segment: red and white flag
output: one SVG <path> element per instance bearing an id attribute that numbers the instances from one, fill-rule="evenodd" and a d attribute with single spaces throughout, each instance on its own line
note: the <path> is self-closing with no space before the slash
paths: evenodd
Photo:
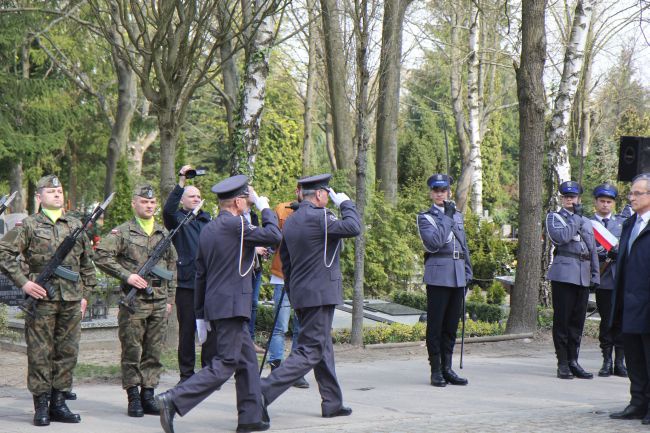
<path id="1" fill-rule="evenodd" d="M 592 223 L 594 233 L 596 241 L 604 248 L 608 251 L 617 246 L 619 242 L 617 238 L 606 228 L 597 220 L 593 220 Z"/>

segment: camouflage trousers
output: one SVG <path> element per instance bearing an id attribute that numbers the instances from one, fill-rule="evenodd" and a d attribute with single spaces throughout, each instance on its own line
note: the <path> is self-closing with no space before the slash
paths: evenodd
<path id="1" fill-rule="evenodd" d="M 26 316 L 25 323 L 25 337 L 27 345 L 28 369 L 27 385 L 30 392 L 34 395 L 49 393 L 52 387 L 62 391 L 71 391 L 73 379 L 73 371 L 76 366 L 81 332 L 81 322 L 80 301 L 40 301 L 36 304 L 34 317 Z"/>
<path id="2" fill-rule="evenodd" d="M 166 299 L 149 301 L 150 300 L 135 299 L 135 314 L 131 315 L 124 308 L 120 308 L 118 315 L 119 337 L 121 344 L 121 362 L 122 384 L 124 389 L 139 385 L 145 387 L 154 388 L 158 385 L 162 367 L 160 360 L 167 326 L 166 307 Z"/>

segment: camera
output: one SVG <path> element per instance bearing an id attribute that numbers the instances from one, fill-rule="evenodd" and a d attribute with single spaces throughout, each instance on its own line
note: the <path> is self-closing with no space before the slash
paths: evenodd
<path id="1" fill-rule="evenodd" d="M 204 168 L 199 168 L 195 169 L 190 169 L 185 172 L 185 177 L 186 179 L 190 179 L 194 178 L 198 176 L 203 176 L 206 174 L 207 170 Z"/>

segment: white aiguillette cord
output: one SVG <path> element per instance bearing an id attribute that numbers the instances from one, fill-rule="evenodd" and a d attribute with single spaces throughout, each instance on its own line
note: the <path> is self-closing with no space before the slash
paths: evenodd
<path id="1" fill-rule="evenodd" d="M 329 269 L 332 266 L 341 243 L 340 238 L 338 241 L 333 255 L 328 265 L 327 260 L 327 254 L 328 232 L 328 225 L 327 210 L 328 209 L 324 208 L 324 231 L 325 235 L 324 242 L 325 243 L 324 248 L 324 254 L 323 258 L 325 267 Z"/>
<path id="2" fill-rule="evenodd" d="M 244 217 L 240 215 L 241 223 L 241 230 L 240 249 L 240 253 L 238 270 L 241 277 L 244 277 L 249 274 L 253 267 L 255 262 L 256 256 L 253 252 L 253 258 L 251 263 L 246 272 L 242 273 L 243 250 L 244 248 L 244 231 L 245 227 L 244 222 Z"/>

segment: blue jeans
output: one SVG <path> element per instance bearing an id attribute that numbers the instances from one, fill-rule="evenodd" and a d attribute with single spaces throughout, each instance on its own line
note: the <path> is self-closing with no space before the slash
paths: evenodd
<path id="1" fill-rule="evenodd" d="M 252 274 L 253 282 L 253 293 L 252 300 L 251 317 L 249 323 L 249 332 L 253 341 L 255 341 L 255 332 L 256 316 L 261 283 L 262 277 L 262 269 L 260 269 L 258 273 L 253 270 Z"/>
<path id="2" fill-rule="evenodd" d="M 276 360 L 284 360 L 284 352 L 285 334 L 288 329 L 288 323 L 290 318 L 291 308 L 288 295 L 285 292 L 276 324 L 273 330 L 272 336 L 270 341 L 268 363 Z M 297 346 L 297 340 L 300 330 L 300 325 L 297 317 L 294 313 L 293 322 L 292 350 Z M 274 287 L 274 305 L 278 308 L 282 291 L 283 291 L 284 284 L 276 284 Z"/>

